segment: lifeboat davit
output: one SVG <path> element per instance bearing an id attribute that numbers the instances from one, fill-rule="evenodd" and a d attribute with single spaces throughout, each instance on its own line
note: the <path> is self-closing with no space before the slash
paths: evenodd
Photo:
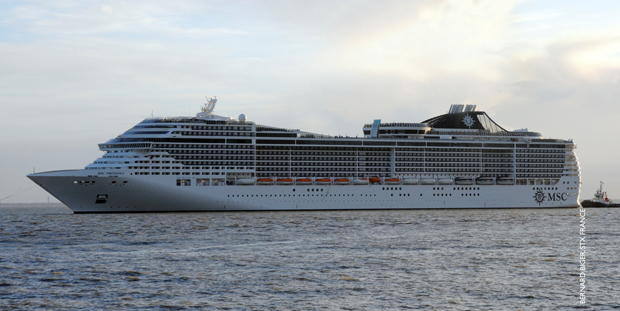
<path id="1" fill-rule="evenodd" d="M 315 179 L 315 184 L 320 185 L 324 185 L 331 184 L 331 179 L 327 178 L 319 178 Z"/>
<path id="2" fill-rule="evenodd" d="M 252 185 L 254 184 L 254 180 L 252 179 L 237 179 L 236 182 L 237 185 Z"/>
<path id="3" fill-rule="evenodd" d="M 404 185 L 417 185 L 419 182 L 419 180 L 417 179 L 404 179 L 403 182 Z"/>
<path id="4" fill-rule="evenodd" d="M 271 178 L 258 178 L 257 180 L 257 184 L 260 185 L 272 185 L 274 182 L 275 181 Z"/>
<path id="5" fill-rule="evenodd" d="M 458 177 L 455 179 L 455 183 L 458 185 L 471 185 L 474 183 L 473 178 L 469 177 Z"/>
<path id="6" fill-rule="evenodd" d="M 384 183 L 388 185 L 393 185 L 400 184 L 400 179 L 396 178 L 386 178 L 385 180 L 384 178 Z"/>
<path id="7" fill-rule="evenodd" d="M 354 185 L 367 185 L 369 182 L 369 180 L 365 178 L 356 178 L 358 179 L 354 179 L 353 182 Z"/>
<path id="8" fill-rule="evenodd" d="M 347 185 L 351 183 L 351 180 L 347 178 L 336 178 L 335 180 L 334 178 L 334 183 L 338 185 Z"/>
<path id="9" fill-rule="evenodd" d="M 492 177 L 480 177 L 476 179 L 476 184 L 481 185 L 493 185 L 494 182 Z"/>
<path id="10" fill-rule="evenodd" d="M 370 177 L 369 180 L 370 183 L 379 183 L 381 182 L 381 178 L 379 177 Z"/>
<path id="11" fill-rule="evenodd" d="M 276 180 L 279 185 L 292 185 L 294 182 L 295 181 L 291 178 L 280 178 Z"/>
<path id="12" fill-rule="evenodd" d="M 299 178 L 296 180 L 296 184 L 299 185 L 307 185 L 312 184 L 312 179 L 308 178 Z"/>
<path id="13" fill-rule="evenodd" d="M 502 177 L 498 179 L 497 182 L 498 185 L 513 185 L 515 182 L 514 178 L 506 177 Z"/>
<path id="14" fill-rule="evenodd" d="M 436 182 L 437 181 L 433 178 L 424 178 L 420 180 L 420 183 L 423 185 L 434 185 Z"/>
<path id="15" fill-rule="evenodd" d="M 439 185 L 452 185 L 454 181 L 453 179 L 449 178 L 445 178 L 443 179 L 439 179 L 438 182 Z"/>

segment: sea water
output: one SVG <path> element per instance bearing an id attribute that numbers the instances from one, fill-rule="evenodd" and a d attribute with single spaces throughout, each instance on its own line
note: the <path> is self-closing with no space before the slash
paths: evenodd
<path id="1" fill-rule="evenodd" d="M 579 209 L 423 210 L 280 212 L 99 214 L 73 214 L 67 208 L 0 208 L 0 309 L 39 309 L 46 310 L 101 309 L 169 310 L 204 309 L 249 310 L 366 310 L 387 309 L 486 310 L 562 310 L 578 308 L 601 310 L 620 306 L 620 266 L 618 262 L 620 209 L 587 209 L 580 214 Z"/>

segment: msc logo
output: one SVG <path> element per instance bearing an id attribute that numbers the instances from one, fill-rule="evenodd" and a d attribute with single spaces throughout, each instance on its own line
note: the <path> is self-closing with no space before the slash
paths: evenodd
<path id="1" fill-rule="evenodd" d="M 545 200 L 552 201 L 566 201 L 568 198 L 568 193 L 558 193 L 560 192 L 552 193 L 548 193 L 546 194 L 540 189 L 535 192 L 535 194 L 533 197 L 535 201 L 539 204 L 539 207 Z"/>
<path id="2" fill-rule="evenodd" d="M 539 189 L 535 194 L 534 197 L 535 200 L 539 205 L 543 203 L 545 199 L 545 196 L 541 189 L 540 191 Z"/>
<path id="3" fill-rule="evenodd" d="M 471 116 L 467 115 L 463 118 L 462 122 L 466 125 L 464 126 L 466 126 L 471 129 L 471 128 L 475 123 L 475 121 Z"/>

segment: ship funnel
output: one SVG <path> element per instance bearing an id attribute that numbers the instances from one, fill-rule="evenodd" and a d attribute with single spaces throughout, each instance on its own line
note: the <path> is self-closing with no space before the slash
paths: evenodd
<path id="1" fill-rule="evenodd" d="M 451 105 L 448 113 L 451 114 L 463 112 L 464 105 L 458 104 L 454 104 L 452 105 Z"/>
<path id="2" fill-rule="evenodd" d="M 477 105 L 467 105 L 465 108 L 464 112 L 474 112 L 476 109 Z"/>

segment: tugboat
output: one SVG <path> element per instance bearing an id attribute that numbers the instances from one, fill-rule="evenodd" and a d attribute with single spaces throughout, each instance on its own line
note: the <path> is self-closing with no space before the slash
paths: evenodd
<path id="1" fill-rule="evenodd" d="M 600 187 L 596 192 L 593 199 L 589 200 L 585 200 L 581 202 L 581 206 L 584 207 L 620 207 L 620 204 L 616 203 L 612 203 L 611 200 L 608 199 L 606 191 L 603 191 L 602 188 L 603 183 L 601 180 L 600 185 Z"/>

